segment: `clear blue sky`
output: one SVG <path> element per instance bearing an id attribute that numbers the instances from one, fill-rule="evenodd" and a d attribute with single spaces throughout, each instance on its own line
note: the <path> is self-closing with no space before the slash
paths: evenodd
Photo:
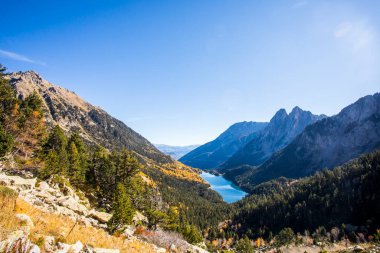
<path id="1" fill-rule="evenodd" d="M 2 0 L 1 5 L 0 62 L 8 67 L 10 71 L 35 70 L 54 83 L 72 90 L 93 104 L 101 107 L 133 128 L 154 143 L 161 143 L 177 145 L 201 144 L 214 138 L 231 124 L 240 121 L 267 121 L 280 107 L 289 110 L 297 105 L 314 113 L 332 115 L 362 96 L 380 91 L 380 1 L 338 1 L 308 0 L 248 1 L 216 0 L 146 1 L 76 1 Z"/>

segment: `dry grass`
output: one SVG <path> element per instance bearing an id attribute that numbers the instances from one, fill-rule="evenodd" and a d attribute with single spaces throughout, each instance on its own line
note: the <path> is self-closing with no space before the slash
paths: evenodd
<path id="1" fill-rule="evenodd" d="M 20 199 L 15 202 L 16 198 L 5 197 L 0 194 L 0 239 L 2 240 L 6 238 L 7 234 L 19 228 L 22 224 L 19 223 L 15 217 L 15 213 L 23 213 L 28 215 L 34 223 L 34 228 L 31 229 L 31 234 L 30 239 L 37 244 L 41 244 L 42 237 L 47 235 L 56 237 L 56 239 L 69 244 L 72 244 L 79 240 L 83 243 L 99 248 L 117 248 L 124 252 L 132 253 L 143 252 L 154 252 L 152 245 L 139 241 L 128 241 L 121 237 L 113 236 L 109 235 L 106 231 L 92 227 L 87 227 L 78 223 L 67 217 L 43 212 Z"/>

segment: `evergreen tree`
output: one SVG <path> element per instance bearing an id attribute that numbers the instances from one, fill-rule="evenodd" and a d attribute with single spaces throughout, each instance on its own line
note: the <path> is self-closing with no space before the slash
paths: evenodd
<path id="1" fill-rule="evenodd" d="M 69 166 L 68 170 L 68 174 L 70 179 L 73 184 L 77 186 L 83 184 L 85 180 L 85 172 L 81 165 L 80 156 L 78 152 L 78 150 L 74 142 L 71 142 L 68 149 Z"/>
<path id="2" fill-rule="evenodd" d="M 47 155 L 45 157 L 45 164 L 43 168 L 40 173 L 40 177 L 44 179 L 45 179 L 54 174 L 58 174 L 60 172 L 59 168 L 60 160 L 59 162 L 59 157 L 56 151 L 54 150 L 49 150 Z"/>
<path id="3" fill-rule="evenodd" d="M 80 136 L 78 132 L 74 132 L 70 138 L 68 142 L 68 147 L 69 171 L 69 175 L 74 185 L 80 186 L 85 183 L 86 172 L 88 167 L 88 154 L 87 149 Z"/>
<path id="4" fill-rule="evenodd" d="M 2 122 L 5 120 L 6 116 L 9 116 L 9 112 L 12 110 L 15 105 L 17 101 L 15 94 L 15 93 L 8 80 L 4 78 L 6 69 L 7 68 L 3 67 L 0 63 L 0 122 Z"/>
<path id="5" fill-rule="evenodd" d="M 52 130 L 46 142 L 43 146 L 43 152 L 45 156 L 49 154 L 50 151 L 54 151 L 58 158 L 58 162 L 57 167 L 56 169 L 50 168 L 51 170 L 50 176 L 51 175 L 55 173 L 55 172 L 65 174 L 67 173 L 68 164 L 67 147 L 67 142 L 68 144 L 67 138 L 62 129 L 57 125 Z"/>
<path id="6" fill-rule="evenodd" d="M 118 229 L 123 225 L 132 223 L 132 219 L 135 211 L 132 206 L 131 200 L 130 199 L 127 195 L 126 190 L 123 184 L 119 183 L 117 186 L 117 190 L 115 196 L 113 204 L 113 215 L 110 221 L 109 222 L 109 226 L 112 232 Z"/>
<path id="7" fill-rule="evenodd" d="M 5 130 L 0 124 L 0 158 L 4 157 L 6 154 L 12 150 L 14 139 L 13 141 L 13 136 L 5 131 Z"/>

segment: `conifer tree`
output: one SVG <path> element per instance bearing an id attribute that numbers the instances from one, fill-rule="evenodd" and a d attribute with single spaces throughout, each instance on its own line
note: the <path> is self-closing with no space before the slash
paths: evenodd
<path id="1" fill-rule="evenodd" d="M 126 190 L 123 184 L 119 183 L 116 189 L 117 189 L 114 200 L 113 205 L 113 215 L 110 221 L 109 222 L 109 226 L 112 232 L 118 229 L 123 225 L 128 224 L 132 222 L 133 215 L 135 210 L 133 209 L 132 204 L 130 199 L 127 195 Z"/>
<path id="2" fill-rule="evenodd" d="M 67 146 L 67 138 L 62 130 L 58 125 L 54 127 L 47 140 L 43 147 L 43 153 L 45 154 L 46 159 L 49 159 L 49 156 L 46 157 L 46 156 L 50 151 L 54 151 L 58 158 L 58 161 L 57 168 L 50 168 L 52 171 L 48 174 L 52 175 L 56 172 L 64 174 L 67 174 L 68 163 L 67 150 L 66 152 Z"/>

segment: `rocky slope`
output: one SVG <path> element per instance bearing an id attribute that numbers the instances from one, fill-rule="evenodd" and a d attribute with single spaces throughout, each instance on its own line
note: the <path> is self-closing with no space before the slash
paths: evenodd
<path id="1" fill-rule="evenodd" d="M 243 175 L 239 176 L 237 180 L 242 185 L 254 185 L 275 178 L 282 176 L 293 178 L 303 177 L 311 174 L 318 170 L 325 168 L 331 168 L 335 166 L 340 165 L 364 153 L 369 153 L 380 148 L 380 93 L 367 96 L 348 106 L 335 116 L 323 119 L 309 126 L 286 147 L 277 153 L 261 166 L 250 170 Z"/>
<path id="2" fill-rule="evenodd" d="M 268 159 L 269 159 L 272 154 L 286 146 L 288 144 L 309 125 L 325 117 L 323 116 L 314 115 L 308 111 L 304 111 L 298 107 L 296 107 L 288 114 L 285 109 L 280 109 L 273 117 L 267 126 L 261 131 L 244 146 L 239 150 L 218 169 L 219 172 L 225 173 L 227 177 L 232 177 L 240 174 L 241 165 L 248 165 L 255 166 L 259 165 Z"/>
<path id="3" fill-rule="evenodd" d="M 180 146 L 173 146 L 162 144 L 155 144 L 156 148 L 165 154 L 171 156 L 172 158 L 177 160 L 191 151 L 200 146 L 198 145 Z"/>
<path id="4" fill-rule="evenodd" d="M 172 161 L 170 157 L 163 154 L 154 147 L 150 142 L 130 128 L 122 122 L 114 118 L 98 107 L 92 105 L 81 98 L 73 92 L 53 84 L 43 79 L 40 75 L 33 71 L 19 72 L 9 74 L 7 77 L 21 99 L 35 92 L 39 94 L 43 100 L 46 111 L 45 115 L 46 121 L 49 125 L 59 124 L 65 131 L 70 132 L 75 130 L 79 130 L 82 136 L 90 142 L 98 144 L 110 149 L 117 149 L 126 148 L 134 151 L 144 157 L 146 157 L 160 163 L 167 163 Z"/>
<path id="5" fill-rule="evenodd" d="M 242 122 L 234 124 L 230 127 L 224 132 L 214 140 L 201 146 L 190 152 L 178 160 L 190 166 L 202 169 L 212 169 L 217 167 L 223 163 L 229 158 L 238 150 L 255 137 L 256 134 L 261 130 L 266 127 L 267 123 L 257 122 Z"/>
<path id="6" fill-rule="evenodd" d="M 32 252 L 37 253 L 41 251 L 55 253 L 78 252 L 108 253 L 131 252 L 155 252 L 159 253 L 172 252 L 208 253 L 206 250 L 188 243 L 177 234 L 161 230 L 153 231 L 146 231 L 140 235 L 136 232 L 137 224 L 148 224 L 148 219 L 139 212 L 135 213 L 132 225 L 127 226 L 122 235 L 117 238 L 110 235 L 106 232 L 107 222 L 111 219 L 112 215 L 92 208 L 87 198 L 79 191 L 75 192 L 63 177 L 54 177 L 46 181 L 39 181 L 30 174 L 24 171 L 5 170 L 0 162 L 0 201 L 1 208 L 0 213 L 0 252 Z M 14 191 L 17 195 L 17 200 L 3 194 L 4 186 Z M 10 227 L 17 228 L 13 232 L 2 226 L 6 215 L 10 220 Z M 113 249 L 99 248 L 103 239 L 106 245 L 110 245 Z M 9 215 L 9 211 L 14 212 L 14 217 Z M 5 232 L 6 240 L 1 240 Z M 15 173 L 21 175 L 9 175 Z M 70 245 L 69 241 L 75 242 Z"/>

